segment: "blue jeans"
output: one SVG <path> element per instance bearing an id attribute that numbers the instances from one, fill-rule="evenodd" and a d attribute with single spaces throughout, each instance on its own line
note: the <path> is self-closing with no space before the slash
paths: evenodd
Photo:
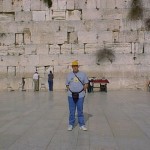
<path id="1" fill-rule="evenodd" d="M 49 86 L 49 91 L 53 91 L 53 80 L 49 80 L 48 82 Z"/>
<path id="2" fill-rule="evenodd" d="M 84 119 L 83 110 L 84 97 L 77 99 L 79 100 L 75 103 L 72 97 L 68 97 L 69 111 L 70 112 L 69 117 L 69 125 L 73 125 L 74 127 L 75 119 L 75 115 L 76 109 L 77 107 L 78 119 L 79 126 L 81 126 L 85 125 Z"/>

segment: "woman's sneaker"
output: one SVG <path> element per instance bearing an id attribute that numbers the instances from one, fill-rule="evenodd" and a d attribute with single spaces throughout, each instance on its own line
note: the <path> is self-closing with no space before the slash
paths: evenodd
<path id="1" fill-rule="evenodd" d="M 73 126 L 71 125 L 68 126 L 68 131 L 72 131 L 73 130 Z"/>
<path id="2" fill-rule="evenodd" d="M 87 131 L 87 128 L 83 125 L 84 126 L 80 126 L 80 129 L 84 131 Z"/>

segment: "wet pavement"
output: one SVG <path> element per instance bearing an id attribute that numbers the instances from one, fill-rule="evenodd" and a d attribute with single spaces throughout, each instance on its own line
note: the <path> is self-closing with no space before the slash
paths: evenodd
<path id="1" fill-rule="evenodd" d="M 140 91 L 130 91 L 128 90 L 124 91 L 113 91 L 88 93 L 85 99 L 84 108 L 84 112 L 86 124 L 88 131 L 81 131 L 77 123 L 75 127 L 72 131 L 67 131 L 68 119 L 68 105 L 66 92 L 59 91 L 51 92 L 1 92 L 0 105 L 0 150 L 150 150 L 150 92 Z"/>

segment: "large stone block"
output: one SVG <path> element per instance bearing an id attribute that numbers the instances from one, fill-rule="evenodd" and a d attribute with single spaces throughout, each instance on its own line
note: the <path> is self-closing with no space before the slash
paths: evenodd
<path id="1" fill-rule="evenodd" d="M 41 0 L 38 0 L 34 1 L 36 0 L 31 0 L 31 11 L 38 11 L 42 9 L 40 9 L 41 7 Z"/>
<path id="2" fill-rule="evenodd" d="M 17 46 L 13 47 L 15 46 L 10 46 L 8 49 L 8 55 L 15 56 L 24 55 L 25 52 L 23 51 L 25 51 L 23 46 Z"/>
<path id="3" fill-rule="evenodd" d="M 96 53 L 99 48 L 100 48 L 98 44 L 85 44 L 85 53 L 88 54 L 92 54 Z"/>
<path id="4" fill-rule="evenodd" d="M 0 7 L 1 13 L 3 10 L 3 2 L 4 1 L 0 0 Z"/>
<path id="5" fill-rule="evenodd" d="M 39 57 L 39 66 L 57 66 L 59 62 L 59 56 L 61 55 L 46 55 L 40 54 Z"/>
<path id="6" fill-rule="evenodd" d="M 30 11 L 31 7 L 31 0 L 23 0 L 23 10 L 26 11 Z"/>
<path id="7" fill-rule="evenodd" d="M 6 64 L 4 65 L 9 66 L 18 66 L 19 64 L 19 56 L 7 56 L 5 57 L 6 61 Z"/>
<path id="8" fill-rule="evenodd" d="M 15 21 L 31 21 L 32 19 L 32 12 L 30 11 L 20 11 L 22 12 L 17 11 L 15 14 Z"/>
<path id="9" fill-rule="evenodd" d="M 81 12 L 80 10 L 67 10 L 66 13 L 66 20 L 81 20 L 82 17 Z"/>
<path id="10" fill-rule="evenodd" d="M 36 45 L 30 45 L 32 44 L 28 45 L 25 45 L 25 55 L 36 55 L 37 53 L 37 49 Z"/>
<path id="11" fill-rule="evenodd" d="M 0 13 L 0 22 L 9 22 L 14 21 L 14 17 L 15 19 L 14 14 L 15 13 Z"/>
<path id="12" fill-rule="evenodd" d="M 67 33 L 65 32 L 56 32 L 55 34 L 54 32 L 53 39 L 54 37 L 54 42 L 52 43 L 56 44 L 60 44 L 67 43 Z"/>
<path id="13" fill-rule="evenodd" d="M 15 36 L 15 43 L 16 45 L 20 45 L 24 44 L 24 34 L 22 33 L 16 33 Z"/>
<path id="14" fill-rule="evenodd" d="M 6 78 L 7 74 L 7 67 L 5 66 L 0 66 L 0 78 L 3 79 L 1 78 Z M 2 86 L 2 85 L 1 84 L 1 86 Z"/>
<path id="15" fill-rule="evenodd" d="M 81 0 L 83 1 L 79 0 L 74 0 L 75 5 L 75 9 L 81 9 L 86 8 L 86 5 L 85 5 L 87 2 L 87 0 Z"/>
<path id="16" fill-rule="evenodd" d="M 97 5 L 97 1 L 95 0 L 87 0 L 85 4 L 87 9 L 95 8 L 95 10 L 97 6 L 95 5 Z"/>
<path id="17" fill-rule="evenodd" d="M 129 42 L 136 42 L 138 38 L 138 36 L 137 31 L 131 31 L 133 32 L 129 31 L 126 31 L 125 34 L 127 44 Z"/>
<path id="18" fill-rule="evenodd" d="M 144 53 L 149 53 L 150 55 L 150 43 L 144 43 Z"/>
<path id="19" fill-rule="evenodd" d="M 150 42 L 150 32 L 145 32 L 145 42 Z"/>
<path id="20" fill-rule="evenodd" d="M 80 43 L 82 44 L 71 44 L 71 54 L 84 54 L 85 53 L 85 49 L 84 44 Z"/>
<path id="21" fill-rule="evenodd" d="M 6 56 L 8 53 L 8 47 L 6 46 L 0 46 L 0 56 Z"/>
<path id="22" fill-rule="evenodd" d="M 60 0 L 62 1 L 58 1 L 58 9 L 66 9 L 67 7 L 67 0 Z"/>
<path id="23" fill-rule="evenodd" d="M 109 9 L 114 9 L 116 7 L 115 2 L 115 0 L 107 0 L 106 3 L 106 8 Z"/>
<path id="24" fill-rule="evenodd" d="M 45 21 L 46 19 L 46 11 L 32 11 L 33 21 Z"/>
<path id="25" fill-rule="evenodd" d="M 14 12 L 18 11 L 22 11 L 23 9 L 23 1 L 21 0 L 12 0 L 12 7 L 13 11 L 16 11 Z"/>
<path id="26" fill-rule="evenodd" d="M 3 0 L 3 12 L 12 12 L 13 11 L 12 0 Z"/>
<path id="27" fill-rule="evenodd" d="M 1 45 L 5 46 L 14 45 L 15 43 L 15 34 L 10 34 L 12 33 L 8 34 L 10 33 L 7 34 L 3 33 L 5 34 L 1 34 L 0 41 Z"/>
<path id="28" fill-rule="evenodd" d="M 52 10 L 52 19 L 55 20 L 65 20 L 66 18 L 66 11 L 64 10 L 55 9 L 57 10 Z"/>
<path id="29" fill-rule="evenodd" d="M 41 44 L 36 46 L 37 47 L 36 50 L 37 48 L 36 52 L 37 50 L 37 55 L 42 54 L 47 54 L 48 56 L 49 46 L 45 44 Z"/>
<path id="30" fill-rule="evenodd" d="M 77 32 L 69 32 L 68 35 L 67 39 L 68 37 L 68 43 L 73 43 L 77 44 L 78 43 L 78 39 Z"/>
<path id="31" fill-rule="evenodd" d="M 98 43 L 100 44 L 106 42 L 104 41 L 108 42 L 112 42 L 113 40 L 112 32 L 113 33 L 112 31 L 100 31 L 102 32 L 98 32 Z"/>
<path id="32" fill-rule="evenodd" d="M 63 44 L 61 47 L 61 54 L 71 54 L 71 44 Z"/>
<path id="33" fill-rule="evenodd" d="M 74 0 L 67 0 L 67 10 L 73 10 L 75 6 L 74 5 Z"/>
<path id="34" fill-rule="evenodd" d="M 97 43 L 97 33 L 95 32 L 84 32 L 80 31 L 82 32 L 78 32 L 78 42 L 81 43 Z M 86 38 L 85 39 L 85 37 L 86 37 Z"/>
<path id="35" fill-rule="evenodd" d="M 49 45 L 49 54 L 53 55 L 60 54 L 61 53 L 60 48 L 61 47 L 57 44 L 52 44 L 54 45 Z"/>
<path id="36" fill-rule="evenodd" d="M 85 20 L 95 20 L 102 19 L 102 11 L 101 10 L 93 9 L 95 8 L 91 9 L 83 9 L 82 12 L 82 19 Z"/>

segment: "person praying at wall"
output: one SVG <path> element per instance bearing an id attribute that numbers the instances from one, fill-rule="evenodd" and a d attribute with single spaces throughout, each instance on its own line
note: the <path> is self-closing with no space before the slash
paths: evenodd
<path id="1" fill-rule="evenodd" d="M 51 70 L 48 75 L 48 79 L 49 91 L 53 91 L 53 80 L 54 76 Z"/>
<path id="2" fill-rule="evenodd" d="M 34 91 L 39 91 L 39 75 L 37 71 L 36 71 L 33 76 L 34 87 Z"/>

